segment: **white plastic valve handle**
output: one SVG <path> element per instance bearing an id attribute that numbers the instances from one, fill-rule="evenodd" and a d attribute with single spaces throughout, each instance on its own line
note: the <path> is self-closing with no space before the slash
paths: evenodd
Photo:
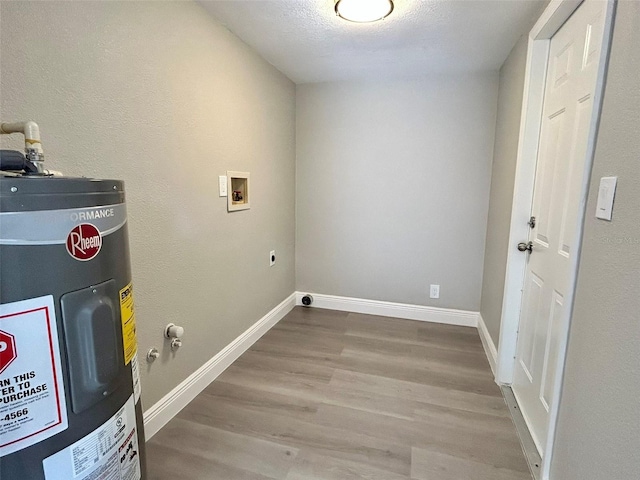
<path id="1" fill-rule="evenodd" d="M 173 324 L 169 324 L 166 328 L 166 336 L 169 338 L 181 338 L 184 334 L 184 328 Z"/>

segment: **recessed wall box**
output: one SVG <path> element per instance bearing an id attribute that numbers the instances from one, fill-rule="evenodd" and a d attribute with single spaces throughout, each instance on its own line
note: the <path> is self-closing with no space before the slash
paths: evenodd
<path id="1" fill-rule="evenodd" d="M 228 192 L 227 197 L 227 208 L 229 212 L 233 211 L 249 209 L 250 207 L 250 172 L 227 171 L 227 188 Z"/>

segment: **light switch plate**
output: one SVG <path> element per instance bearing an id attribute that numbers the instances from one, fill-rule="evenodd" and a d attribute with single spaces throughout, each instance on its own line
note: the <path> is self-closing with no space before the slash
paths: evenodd
<path id="1" fill-rule="evenodd" d="M 596 211 L 596 217 L 604 220 L 611 221 L 616 188 L 617 184 L 617 177 L 602 177 L 600 181 Z"/>
<path id="2" fill-rule="evenodd" d="M 225 175 L 223 176 L 219 176 L 219 196 L 222 197 L 227 197 L 227 176 Z"/>

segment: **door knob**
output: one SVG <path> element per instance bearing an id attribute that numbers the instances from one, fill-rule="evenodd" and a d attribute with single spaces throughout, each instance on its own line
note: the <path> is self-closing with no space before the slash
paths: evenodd
<path id="1" fill-rule="evenodd" d="M 523 252 L 527 251 L 530 253 L 532 253 L 533 249 L 533 244 L 531 241 L 527 243 L 523 242 L 519 243 L 517 247 L 519 251 Z"/>

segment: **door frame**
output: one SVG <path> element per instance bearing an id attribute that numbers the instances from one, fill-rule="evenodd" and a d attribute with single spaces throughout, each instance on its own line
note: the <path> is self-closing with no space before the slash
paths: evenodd
<path id="1" fill-rule="evenodd" d="M 542 118 L 546 73 L 551 39 L 584 0 L 552 0 L 529 33 L 522 109 L 519 136 L 514 190 L 509 237 L 509 248 L 507 260 L 496 373 L 497 384 L 511 385 L 514 377 L 517 343 L 526 267 L 526 255 L 516 249 L 516 244 L 529 238 L 530 229 L 527 224 L 532 208 L 535 175 Z M 579 215 L 574 242 L 577 246 L 576 253 L 571 260 L 570 285 L 566 299 L 567 308 L 562 320 L 559 350 L 554 389 L 555 394 L 550 408 L 549 427 L 542 463 L 541 471 L 543 480 L 547 480 L 549 476 L 564 374 L 564 369 L 579 263 L 586 210 L 586 203 L 590 180 L 607 70 L 615 10 L 617 0 L 602 0 L 607 2 L 606 9 L 601 58 L 598 70 L 591 117 L 579 207 Z"/>

